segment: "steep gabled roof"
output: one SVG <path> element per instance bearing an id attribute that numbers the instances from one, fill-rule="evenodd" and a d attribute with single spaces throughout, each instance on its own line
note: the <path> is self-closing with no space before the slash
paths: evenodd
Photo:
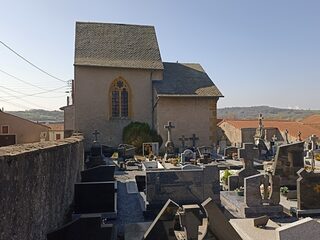
<path id="1" fill-rule="evenodd" d="M 158 96 L 193 96 L 216 97 L 223 97 L 222 93 L 219 90 L 211 80 L 199 63 L 172 63 L 164 62 L 163 80 L 158 80 L 153 82 L 153 84 Z"/>
<path id="2" fill-rule="evenodd" d="M 113 67 L 128 68 L 151 69 L 163 69 L 163 67 L 154 27 L 152 26 L 132 25 L 122 24 L 100 23 L 77 22 L 76 25 L 75 48 L 75 65 Z"/>

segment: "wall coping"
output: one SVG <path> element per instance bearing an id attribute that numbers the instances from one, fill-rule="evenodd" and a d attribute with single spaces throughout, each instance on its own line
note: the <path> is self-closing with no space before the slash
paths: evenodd
<path id="1" fill-rule="evenodd" d="M 4 147 L 0 147 L 0 157 L 5 156 L 12 156 L 35 151 L 52 148 L 65 145 L 76 143 L 83 141 L 83 137 L 82 135 L 79 135 L 75 136 L 71 136 L 71 137 L 59 140 L 51 141 L 38 142 L 34 143 L 18 144 Z"/>

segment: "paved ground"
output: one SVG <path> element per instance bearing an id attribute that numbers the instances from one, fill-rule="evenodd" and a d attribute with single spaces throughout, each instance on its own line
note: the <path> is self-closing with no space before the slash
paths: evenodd
<path id="1" fill-rule="evenodd" d="M 117 225 L 118 229 L 118 235 L 124 235 L 124 225 L 130 223 L 144 222 L 145 221 L 142 210 L 141 205 L 141 196 L 139 192 L 135 193 L 128 193 L 126 185 L 128 181 L 135 181 L 135 175 L 141 175 L 145 174 L 141 171 L 115 171 L 115 177 L 118 182 L 117 183 L 118 188 L 117 191 L 118 197 L 117 195 L 118 213 L 117 219 L 113 222 Z"/>

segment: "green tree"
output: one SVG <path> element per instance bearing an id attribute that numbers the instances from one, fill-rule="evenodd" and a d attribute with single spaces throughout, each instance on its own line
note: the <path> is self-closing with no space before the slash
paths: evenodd
<path id="1" fill-rule="evenodd" d="M 157 142 L 159 143 L 159 147 L 161 146 L 163 141 L 161 137 L 155 130 L 151 129 L 149 125 L 146 123 L 137 122 L 133 122 L 126 126 L 123 130 L 123 134 L 122 139 L 123 137 L 123 142 L 127 144 L 130 144 L 136 147 L 136 152 L 141 154 L 142 152 L 142 144 L 146 142 Z"/>

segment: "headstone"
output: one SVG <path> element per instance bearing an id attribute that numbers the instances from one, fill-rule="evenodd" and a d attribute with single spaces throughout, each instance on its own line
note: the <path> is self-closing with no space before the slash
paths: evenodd
<path id="1" fill-rule="evenodd" d="M 90 153 L 88 161 L 85 162 L 88 169 L 89 168 L 90 168 L 101 165 L 105 165 L 107 163 L 104 161 L 104 157 L 102 153 L 102 147 L 100 143 L 98 141 L 98 136 L 100 133 L 96 130 L 92 133 L 94 136 L 94 140 L 90 149 Z"/>
<path id="2" fill-rule="evenodd" d="M 210 197 L 215 201 L 219 203 L 220 186 L 219 171 L 218 167 L 214 165 L 209 165 L 204 168 L 191 170 L 170 170 L 146 172 L 146 199 L 148 203 L 147 208 L 150 209 L 159 209 L 169 199 L 171 199 L 179 204 L 190 204 L 197 203 L 199 204 L 209 197 Z"/>
<path id="3" fill-rule="evenodd" d="M 311 150 L 313 151 L 317 149 L 317 141 L 320 139 L 315 135 L 313 135 L 309 137 L 309 139 L 311 143 Z"/>
<path id="4" fill-rule="evenodd" d="M 276 229 L 276 240 L 300 240 L 304 239 L 311 240 L 318 240 L 320 235 L 320 223 L 313 219 L 309 217 L 303 219 L 301 219 L 295 222 L 287 224 Z"/>
<path id="5" fill-rule="evenodd" d="M 77 219 L 70 222 L 60 228 L 48 233 L 47 236 L 47 240 L 89 240 L 87 239 L 103 240 L 107 239 L 112 240 L 116 240 L 117 236 L 116 229 L 113 224 L 103 224 L 102 222 L 101 215 L 89 215 L 85 216 L 81 216 Z"/>
<path id="6" fill-rule="evenodd" d="M 199 154 L 200 158 L 200 163 L 204 163 L 206 164 L 211 162 L 213 158 L 213 154 L 214 150 L 213 147 L 204 146 L 202 147 L 198 147 L 197 150 Z"/>
<path id="7" fill-rule="evenodd" d="M 124 159 L 124 160 L 132 158 L 134 158 L 135 153 L 135 149 L 136 149 L 133 145 L 127 144 L 119 144 L 118 148 L 117 152 L 118 150 L 118 157 Z"/>
<path id="8" fill-rule="evenodd" d="M 243 168 L 235 175 L 233 175 L 229 176 L 228 181 L 228 190 L 231 191 L 244 186 L 244 179 L 247 177 L 255 175 L 259 173 L 259 171 L 254 168 L 254 157 L 257 156 L 257 150 L 259 149 L 256 149 L 254 144 L 252 143 L 243 143 L 244 147 L 242 149 L 238 149 L 238 156 L 239 156 L 243 163 Z"/>
<path id="9" fill-rule="evenodd" d="M 95 167 L 82 171 L 81 172 L 81 181 L 84 182 L 97 182 L 114 181 L 114 175 L 115 167 L 114 165 L 109 166 L 103 165 L 104 166 L 99 166 Z"/>
<path id="10" fill-rule="evenodd" d="M 191 204 L 189 205 L 182 205 L 182 211 L 179 212 L 180 222 L 182 226 L 186 229 L 186 233 L 187 239 L 194 240 L 198 240 L 198 234 L 199 230 L 198 229 L 201 224 L 202 224 L 202 220 L 200 214 L 200 209 L 199 205 L 195 204 Z"/>
<path id="11" fill-rule="evenodd" d="M 196 146 L 196 141 L 199 140 L 199 137 L 196 137 L 196 134 L 192 134 L 192 135 L 193 136 L 188 139 L 192 141 L 192 147 L 195 148 Z"/>
<path id="12" fill-rule="evenodd" d="M 315 209 L 320 209 L 320 173 L 316 173 L 313 171 L 308 172 L 308 171 L 304 169 L 300 169 L 298 172 L 299 177 L 297 181 L 297 191 L 298 209 L 302 210 Z"/>
<path id="13" fill-rule="evenodd" d="M 224 156 L 228 159 L 232 159 L 234 154 L 237 154 L 238 152 L 238 148 L 234 147 L 228 147 L 224 149 Z"/>
<path id="14" fill-rule="evenodd" d="M 264 228 L 267 224 L 269 220 L 269 217 L 265 215 L 265 216 L 258 217 L 254 219 L 254 225 L 255 227 Z"/>
<path id="15" fill-rule="evenodd" d="M 280 180 L 279 176 L 275 176 L 270 174 L 271 173 L 266 173 L 262 174 L 258 174 L 250 177 L 245 178 L 244 189 L 244 202 L 246 206 L 244 212 L 246 217 L 256 217 L 260 215 L 265 215 L 272 216 L 281 214 L 283 209 L 281 205 L 279 205 L 280 201 Z"/>
<path id="16" fill-rule="evenodd" d="M 192 159 L 195 159 L 196 158 L 195 154 L 192 150 L 188 149 L 187 149 L 182 153 L 184 160 L 184 162 L 188 162 Z"/>
<path id="17" fill-rule="evenodd" d="M 174 152 L 175 154 L 174 148 L 174 144 L 171 139 L 171 129 L 175 128 L 175 125 L 174 127 L 171 121 L 168 121 L 168 124 L 163 127 L 166 129 L 167 129 L 167 140 L 165 144 L 165 151 L 166 151 L 165 155 L 165 159 L 167 159 L 171 157 L 174 157 Z"/>
<path id="18" fill-rule="evenodd" d="M 280 176 L 280 185 L 282 186 L 295 187 L 297 178 L 298 178 L 297 171 L 304 167 L 304 142 L 293 143 L 279 146 L 276 153 L 275 160 L 272 167 L 273 169 L 273 175 L 277 175 Z"/>
<path id="19" fill-rule="evenodd" d="M 74 187 L 74 214 L 83 214 L 100 213 L 104 216 L 115 217 L 117 212 L 117 208 L 116 204 L 117 196 L 115 187 L 115 182 L 87 182 L 83 183 L 76 183 Z"/>
<path id="20" fill-rule="evenodd" d="M 208 198 L 201 204 L 205 211 L 208 218 L 209 224 L 209 229 L 214 235 L 217 239 L 222 240 L 240 240 L 242 239 L 239 235 L 231 225 L 228 220 L 222 212 L 218 207 L 212 200 L 211 198 Z"/>
<path id="21" fill-rule="evenodd" d="M 144 239 L 147 240 L 154 240 L 161 239 L 174 240 L 176 239 L 174 233 L 174 222 L 177 211 L 179 209 L 179 205 L 172 201 L 173 200 L 168 199 L 161 210 L 148 229 L 144 235 Z"/>

